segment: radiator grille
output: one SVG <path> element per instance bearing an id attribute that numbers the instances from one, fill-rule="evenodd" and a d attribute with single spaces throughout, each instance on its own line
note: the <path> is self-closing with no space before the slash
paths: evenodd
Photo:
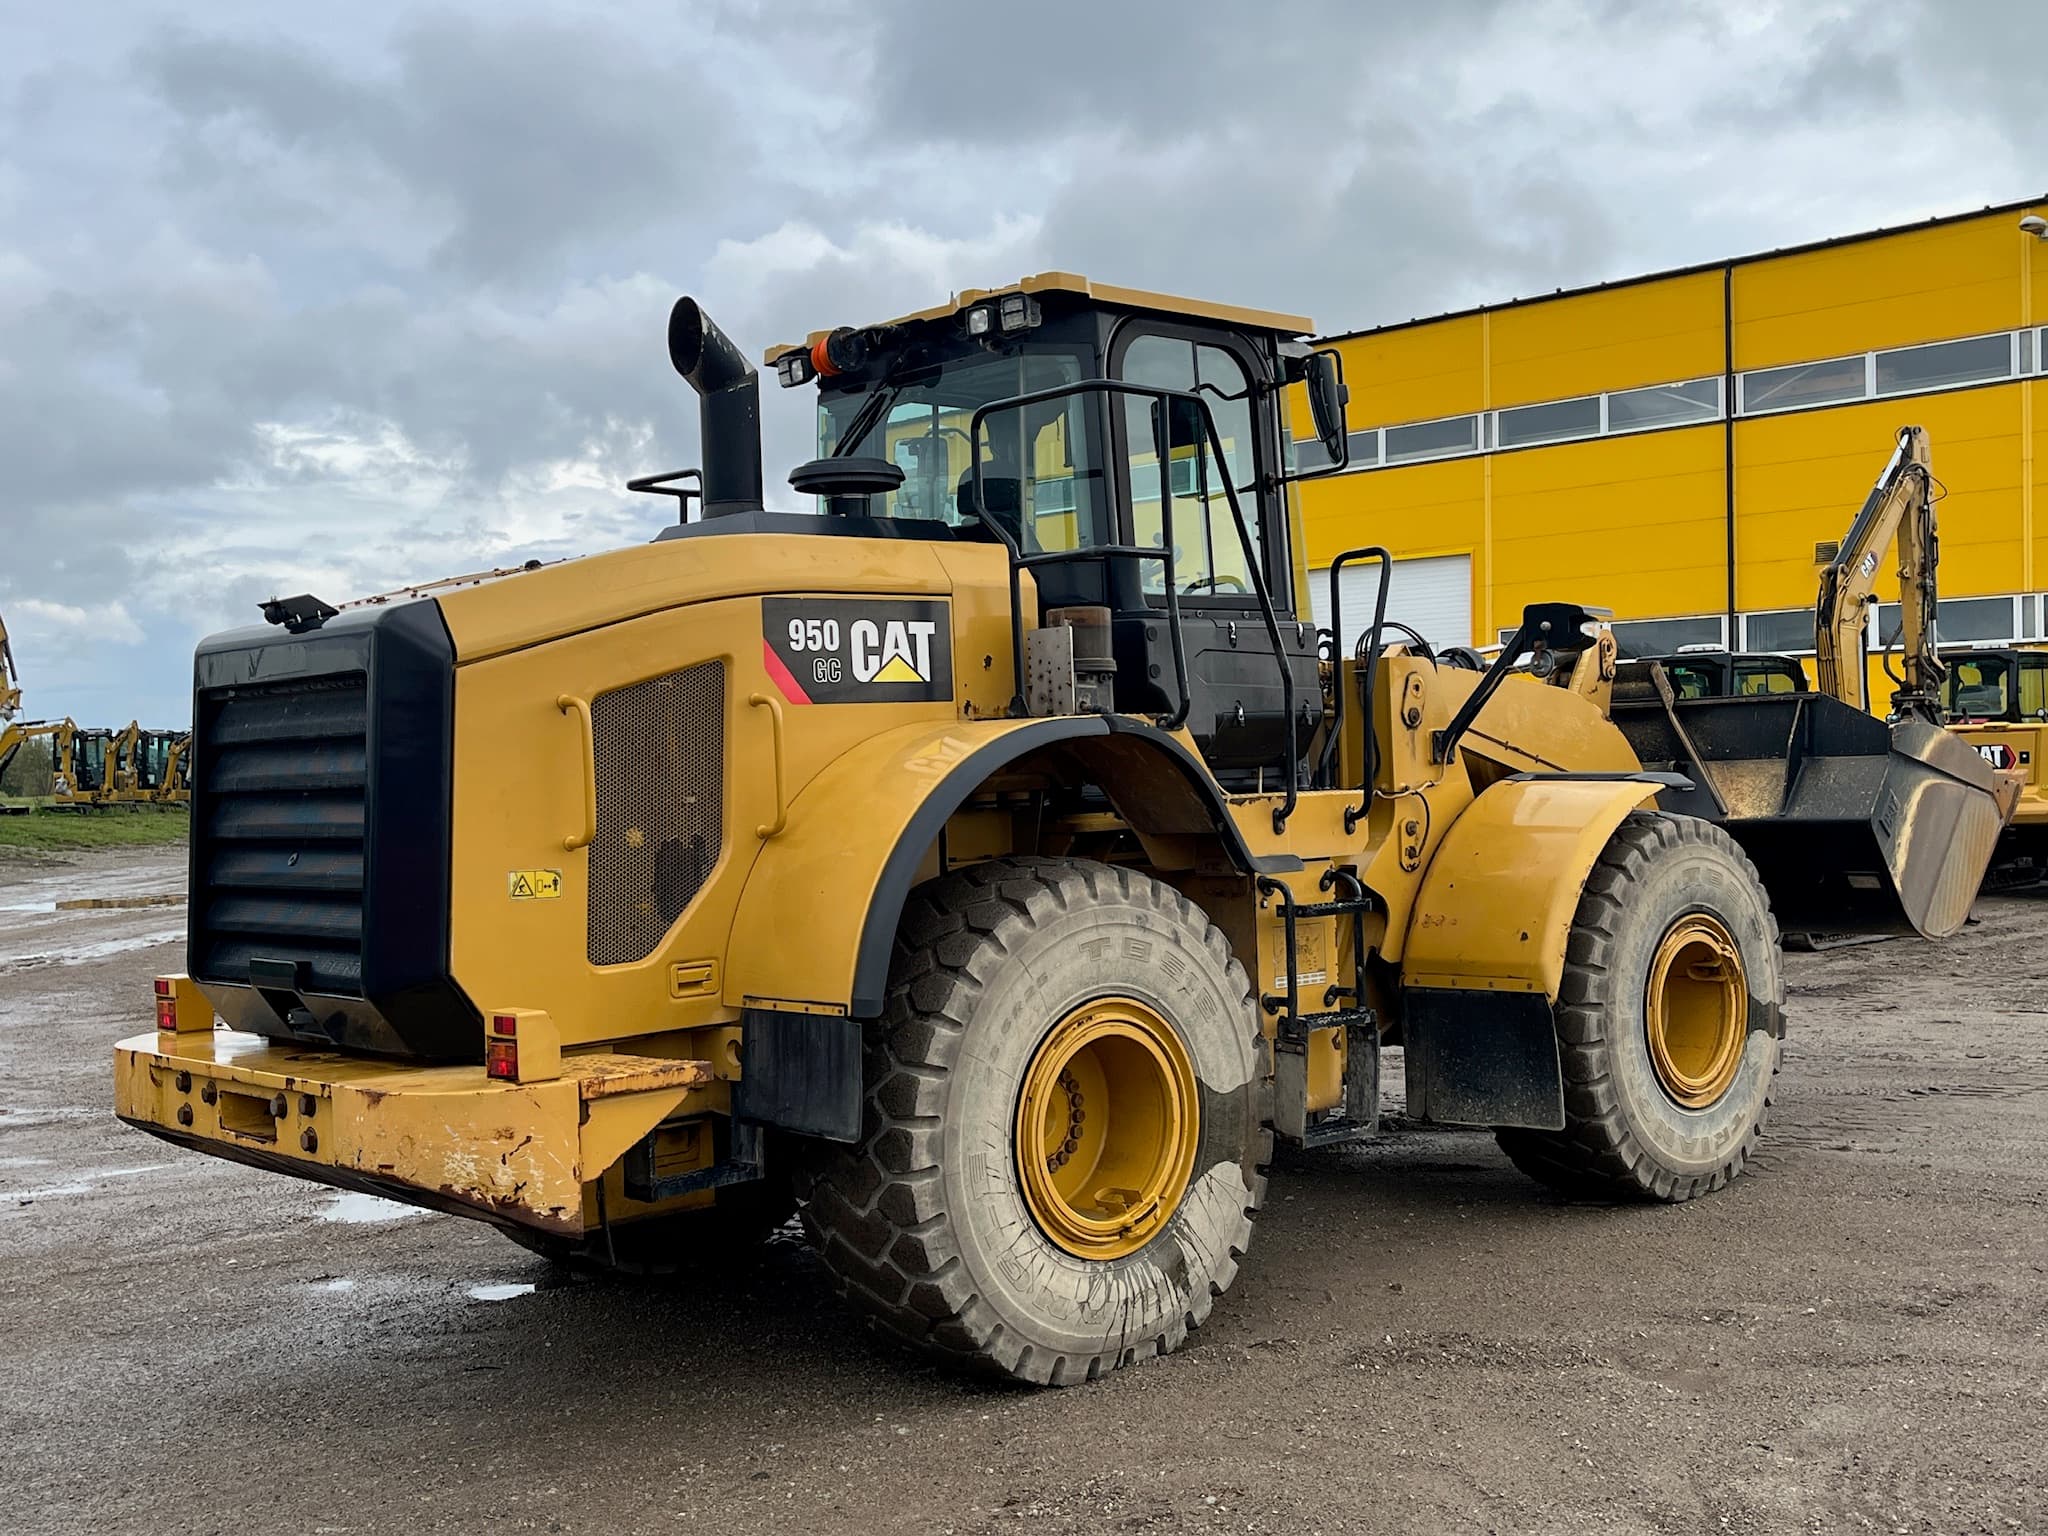
<path id="1" fill-rule="evenodd" d="M 202 693 L 196 727 L 193 837 L 195 841 L 189 969 L 196 978 L 247 983 L 252 957 L 305 963 L 309 993 L 361 996 L 367 715 L 365 675 L 356 673 Z"/>
<path id="2" fill-rule="evenodd" d="M 598 966 L 645 960 L 700 890 L 720 854 L 723 814 L 725 684 L 723 663 L 710 661 L 597 696 L 592 706 L 597 805 L 596 837 L 590 846 L 588 959 Z"/>

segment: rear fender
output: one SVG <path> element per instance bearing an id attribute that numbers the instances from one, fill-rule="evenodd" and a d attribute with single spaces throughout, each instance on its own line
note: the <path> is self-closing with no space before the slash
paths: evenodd
<path id="1" fill-rule="evenodd" d="M 905 900 L 945 822 L 994 774 L 1030 754 L 1056 751 L 1101 786 L 1141 835 L 1176 849 L 1197 838 L 1241 872 L 1300 867 L 1296 858 L 1252 855 L 1217 788 L 1187 748 L 1166 733 L 1120 717 L 1089 716 L 923 723 L 883 733 L 849 750 L 811 779 L 790 806 L 784 827 L 766 841 L 740 897 L 728 950 L 723 992 L 728 1005 L 763 1011 L 874 1017 L 882 1011 L 893 940 Z"/>

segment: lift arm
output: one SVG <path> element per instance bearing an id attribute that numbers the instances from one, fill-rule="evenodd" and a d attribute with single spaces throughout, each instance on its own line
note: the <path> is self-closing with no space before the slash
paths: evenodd
<path id="1" fill-rule="evenodd" d="M 11 721 L 19 712 L 22 701 L 22 691 L 19 685 L 19 672 L 12 654 L 4 619 L 0 616 L 0 723 Z"/>
<path id="2" fill-rule="evenodd" d="M 1866 499 L 1836 555 L 1822 572 L 1815 617 L 1818 690 L 1864 711 L 1869 708 L 1865 642 L 1865 610 L 1873 599 L 1876 575 L 1888 546 L 1897 538 L 1902 616 L 1903 681 L 1891 700 L 1893 715 L 1915 715 L 1939 725 L 1938 691 L 1945 670 L 1936 653 L 1937 544 L 1927 432 L 1910 425 L 1900 430 L 1896 449 Z"/>

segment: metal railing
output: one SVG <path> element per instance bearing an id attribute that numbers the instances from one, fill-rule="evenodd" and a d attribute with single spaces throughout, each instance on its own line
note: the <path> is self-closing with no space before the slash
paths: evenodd
<path id="1" fill-rule="evenodd" d="M 998 537 L 1008 551 L 1013 664 L 1018 697 L 1012 705 L 1020 708 L 1025 676 L 1021 579 L 1022 570 L 1099 559 L 1161 560 L 1164 570 L 1164 598 L 1176 675 L 1177 707 L 1159 723 L 1170 731 L 1184 726 L 1193 707 L 1175 565 L 1171 482 L 1172 416 L 1175 406 L 1199 413 L 1200 440 L 1219 467 L 1228 464 L 1214 414 L 1197 393 L 1116 380 L 1094 378 L 987 402 L 975 410 L 970 420 L 976 517 Z M 1068 550 L 1024 552 L 1020 541 L 988 509 L 985 489 L 982 425 L 989 415 L 1083 395 L 1112 395 L 1150 400 L 1154 443 L 1160 482 L 1161 547 L 1101 543 Z M 1242 510 L 1237 489 L 1226 472 L 1221 478 L 1245 563 L 1281 675 L 1285 722 L 1284 803 L 1273 811 L 1275 831 L 1283 830 L 1297 803 L 1298 750 L 1292 669 L 1280 635 L 1279 623 Z"/>

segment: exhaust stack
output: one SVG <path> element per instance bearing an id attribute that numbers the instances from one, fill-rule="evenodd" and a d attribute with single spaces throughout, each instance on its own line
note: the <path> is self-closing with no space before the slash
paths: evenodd
<path id="1" fill-rule="evenodd" d="M 673 305 L 668 328 L 668 346 L 672 364 L 700 395 L 700 432 L 703 461 L 703 517 L 713 517 L 762 510 L 763 480 L 758 381 L 754 369 L 693 299 L 684 295 Z"/>

